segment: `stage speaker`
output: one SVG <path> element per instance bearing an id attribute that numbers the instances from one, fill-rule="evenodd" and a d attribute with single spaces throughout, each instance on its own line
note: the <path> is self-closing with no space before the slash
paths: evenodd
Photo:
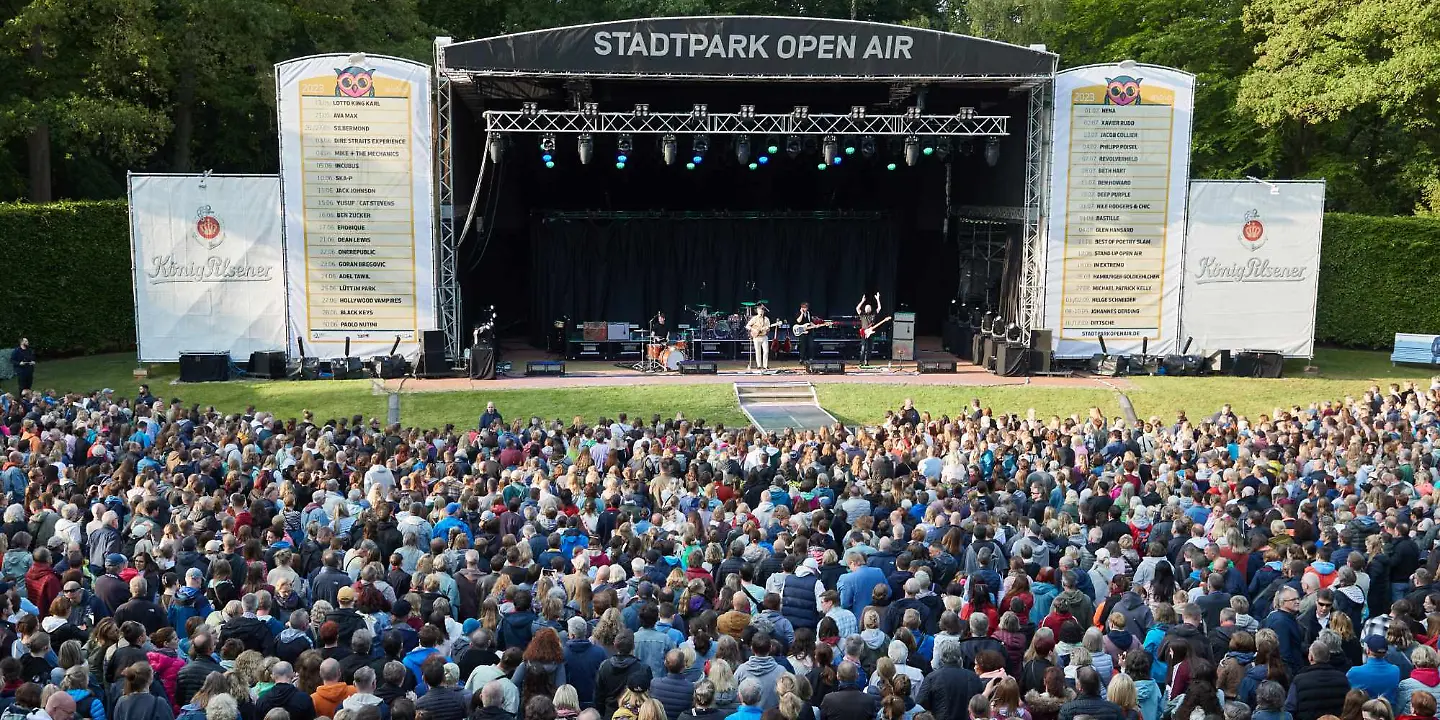
<path id="1" fill-rule="evenodd" d="M 247 372 L 250 376 L 274 379 L 283 379 L 286 375 L 286 353 L 282 351 L 257 351 L 252 353 L 249 360 Z"/>
<path id="2" fill-rule="evenodd" d="M 495 357 L 493 346 L 487 343 L 473 345 L 470 356 L 469 373 L 470 379 L 494 380 L 496 376 Z"/>
<path id="3" fill-rule="evenodd" d="M 718 367 L 717 363 L 713 361 L 697 360 L 687 360 L 679 363 L 679 372 L 683 375 L 718 375 Z"/>
<path id="4" fill-rule="evenodd" d="M 920 360 L 918 363 L 918 372 L 922 374 L 937 373 L 955 373 L 957 370 L 956 362 L 952 360 Z"/>
<path id="5" fill-rule="evenodd" d="M 225 381 L 230 379 L 230 357 L 228 353 L 193 353 L 180 355 L 180 382 L 200 382 Z"/>
<path id="6" fill-rule="evenodd" d="M 812 360 L 807 367 L 807 373 L 816 375 L 845 374 L 845 367 L 844 362 L 840 360 Z"/>
<path id="7" fill-rule="evenodd" d="M 446 339 L 444 333 L 438 330 L 425 330 L 420 331 L 421 339 L 421 348 L 423 353 L 438 353 L 443 356 L 446 351 Z"/>
<path id="8" fill-rule="evenodd" d="M 996 374 L 1007 377 L 1027 376 L 1031 371 L 1030 364 L 1030 351 L 1028 346 L 1003 343 L 996 346 Z"/>
<path id="9" fill-rule="evenodd" d="M 1128 367 L 1126 358 L 1122 356 L 1097 355 L 1092 357 L 1090 371 L 1093 375 L 1111 377 L 1120 376 L 1126 374 Z"/>
<path id="10" fill-rule="evenodd" d="M 371 373 L 373 377 L 384 379 L 391 379 L 403 377 L 407 370 L 406 363 L 402 355 L 390 355 L 388 356 L 376 356 L 371 358 Z"/>
<path id="11" fill-rule="evenodd" d="M 1254 377 L 1257 361 L 1256 356 L 1252 353 L 1245 351 L 1240 351 L 1233 354 L 1229 374 L 1238 377 Z"/>
<path id="12" fill-rule="evenodd" d="M 423 350 L 420 356 L 416 368 L 416 376 L 430 378 L 448 375 L 449 370 L 443 350 L 438 352 Z"/>
<path id="13" fill-rule="evenodd" d="M 1043 349 L 1032 349 L 1031 360 L 1031 369 L 1033 373 L 1047 374 L 1052 372 L 1053 353 L 1047 344 Z"/>
<path id="14" fill-rule="evenodd" d="M 529 361 L 526 365 L 525 375 L 528 377 L 537 376 L 563 376 L 565 373 L 565 363 L 560 361 Z"/>
<path id="15" fill-rule="evenodd" d="M 970 360 L 976 365 L 984 366 L 986 359 L 986 336 L 978 333 L 972 336 Z"/>
<path id="16" fill-rule="evenodd" d="M 1204 371 L 1209 374 L 1219 374 L 1228 375 L 1232 373 L 1233 367 L 1233 356 L 1230 350 L 1220 350 L 1208 353 L 1203 353 L 1205 357 L 1204 362 Z"/>
<path id="17" fill-rule="evenodd" d="M 1030 348 L 1033 350 L 1042 351 L 1048 353 L 1052 352 L 1053 336 L 1053 331 L 1049 329 L 1035 329 L 1031 331 L 1030 340 Z"/>
<path id="18" fill-rule="evenodd" d="M 1282 375 L 1284 357 L 1280 353 L 1263 351 L 1241 351 L 1234 354 L 1234 359 L 1231 374 L 1238 377 L 1269 378 L 1278 378 Z"/>
<path id="19" fill-rule="evenodd" d="M 984 340 L 984 354 L 985 360 L 984 365 L 985 369 L 991 372 L 997 372 L 999 348 L 1003 345 L 1003 341 L 997 339 L 988 335 Z"/>
<path id="20" fill-rule="evenodd" d="M 359 357 L 337 357 L 330 361 L 332 378 L 337 380 L 352 379 L 361 379 L 366 377 L 366 368 Z"/>

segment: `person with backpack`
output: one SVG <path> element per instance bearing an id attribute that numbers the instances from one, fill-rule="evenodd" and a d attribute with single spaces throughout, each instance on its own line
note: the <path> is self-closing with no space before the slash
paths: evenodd
<path id="1" fill-rule="evenodd" d="M 107 716 L 102 698 L 103 694 L 98 687 L 92 685 L 87 664 L 81 663 L 66 670 L 60 686 L 61 690 L 70 696 L 76 705 L 75 715 L 82 720 L 106 720 Z"/>

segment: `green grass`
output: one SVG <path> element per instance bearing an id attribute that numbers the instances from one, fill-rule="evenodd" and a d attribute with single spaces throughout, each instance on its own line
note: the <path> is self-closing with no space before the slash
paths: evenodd
<path id="1" fill-rule="evenodd" d="M 1370 385 L 1411 380 L 1428 383 L 1436 369 L 1391 365 L 1385 352 L 1318 348 L 1315 376 L 1303 375 L 1304 362 L 1289 362 L 1283 379 L 1136 377 L 1123 380 L 1131 386 L 1127 393 L 1141 417 L 1157 415 L 1168 420 L 1181 408 L 1194 417 L 1212 413 L 1228 401 L 1238 413 L 1251 416 L 1285 407 L 1361 394 Z M 729 384 L 408 393 L 402 395 L 402 419 L 408 424 L 473 426 L 485 402 L 493 399 L 508 417 L 537 415 L 546 418 L 581 416 L 588 419 L 623 411 L 647 417 L 657 412 L 667 417 L 678 410 L 688 417 L 734 425 L 745 423 Z M 816 386 L 822 405 L 845 423 L 872 423 L 907 397 L 913 397 L 918 407 L 936 414 L 958 411 L 975 396 L 998 412 L 1024 412 L 1033 408 L 1039 416 L 1083 414 L 1091 407 L 1098 407 L 1111 417 L 1120 413 L 1117 393 L 1104 389 L 1009 386 L 995 387 L 868 384 L 823 384 Z M 175 365 L 154 365 L 148 382 L 159 397 L 180 396 L 185 402 L 217 407 L 221 412 L 237 412 L 249 405 L 291 418 L 308 408 L 322 419 L 357 414 L 385 418 L 386 396 L 375 393 L 369 380 L 312 382 L 260 381 L 172 385 L 179 373 Z M 119 395 L 133 398 L 138 382 L 131 376 L 136 364 L 134 354 L 111 354 L 42 362 L 37 371 L 37 386 L 65 391 L 114 388 Z"/>

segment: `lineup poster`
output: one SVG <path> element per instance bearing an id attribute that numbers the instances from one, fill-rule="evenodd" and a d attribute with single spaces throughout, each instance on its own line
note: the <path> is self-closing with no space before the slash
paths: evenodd
<path id="1" fill-rule="evenodd" d="M 229 353 L 235 362 L 246 362 L 252 352 L 283 350 L 286 344 L 284 266 L 280 190 L 277 176 L 131 174 L 128 178 L 137 350 L 140 362 L 174 362 L 187 353 Z"/>
<path id="2" fill-rule="evenodd" d="M 1325 181 L 1292 181 L 1288 182 L 1218 181 L 1194 181 L 1190 184 L 1182 331 L 1194 340 L 1196 352 L 1249 349 L 1278 352 L 1288 357 L 1313 357 L 1314 336 L 1325 192 Z"/>
<path id="3" fill-rule="evenodd" d="M 430 67 L 390 57 L 334 54 L 301 58 L 276 65 L 289 304 L 293 337 L 305 343 L 290 350 L 313 357 L 342 356 L 348 337 L 351 357 L 387 354 L 398 337 L 402 354 L 417 352 L 419 331 L 436 328 L 434 263 Z"/>
<path id="4" fill-rule="evenodd" d="M 1079 67 L 1058 73 L 1055 82 L 1054 138 L 1046 258 L 1046 326 L 1052 328 L 1057 357 L 1086 357 L 1099 352 L 1102 337 L 1110 354 L 1140 353 L 1146 339 L 1150 355 L 1178 352 L 1183 341 L 1178 338 L 1187 190 L 1195 76 L 1176 69 L 1128 63 Z"/>

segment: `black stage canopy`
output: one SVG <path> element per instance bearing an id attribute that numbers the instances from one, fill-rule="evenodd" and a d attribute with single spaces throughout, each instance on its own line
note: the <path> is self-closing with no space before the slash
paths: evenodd
<path id="1" fill-rule="evenodd" d="M 550 76 L 723 78 L 728 79 L 791 77 L 867 80 L 892 79 L 991 79 L 1005 81 L 1050 77 L 1056 68 L 1056 55 L 1048 52 L 974 37 L 917 28 L 837 19 L 734 16 L 730 17 L 687 17 L 627 20 L 535 31 L 451 44 L 443 49 L 444 70 L 490 76 Z"/>

